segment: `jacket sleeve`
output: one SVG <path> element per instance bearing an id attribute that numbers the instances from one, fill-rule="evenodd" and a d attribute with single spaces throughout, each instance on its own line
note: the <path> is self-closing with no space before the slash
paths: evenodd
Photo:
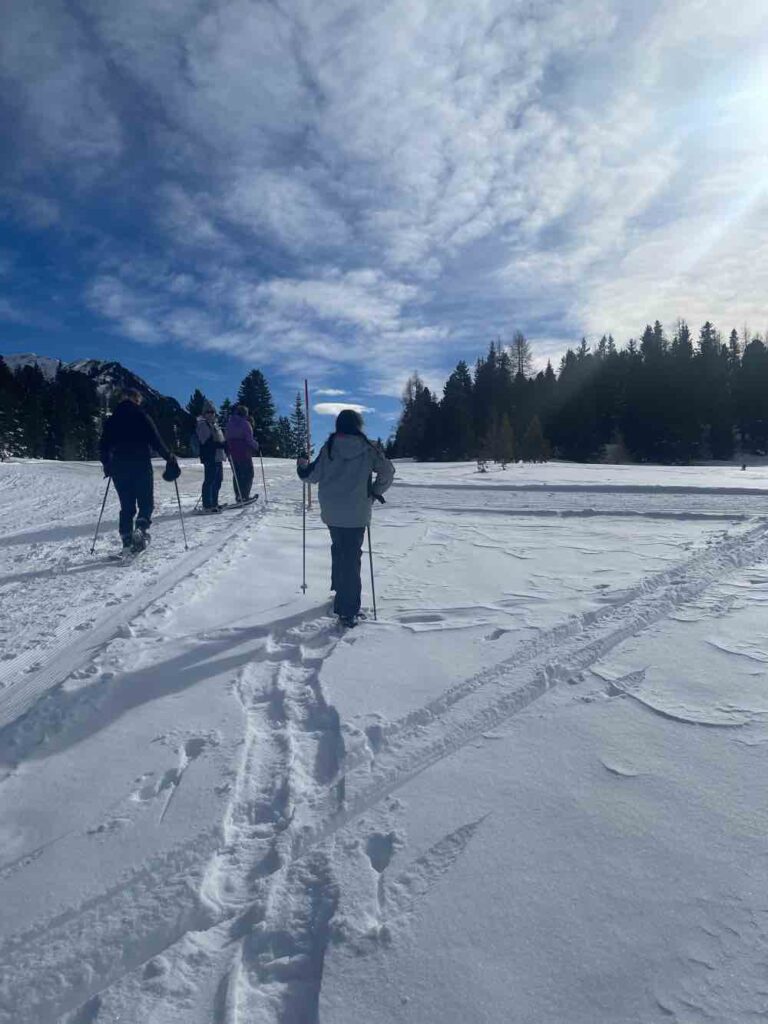
<path id="1" fill-rule="evenodd" d="M 156 426 L 154 422 L 150 416 L 145 414 L 145 418 L 147 426 L 148 436 L 148 443 L 159 455 L 167 461 L 171 456 L 171 452 L 165 444 L 160 436 Z"/>
<path id="2" fill-rule="evenodd" d="M 377 448 L 376 450 L 372 470 L 376 474 L 372 486 L 372 493 L 379 496 L 384 494 L 388 490 L 392 483 L 395 476 L 395 468 L 391 461 L 384 456 Z"/>
<path id="3" fill-rule="evenodd" d="M 302 480 L 311 484 L 321 483 L 324 473 L 325 462 L 327 458 L 325 444 L 316 459 L 304 468 L 297 467 L 297 473 Z"/>
<path id="4" fill-rule="evenodd" d="M 112 432 L 111 427 L 111 416 L 103 423 L 102 431 L 99 443 L 100 456 L 100 460 L 105 467 L 110 462 L 112 445 L 111 436 Z"/>
<path id="5" fill-rule="evenodd" d="M 245 426 L 245 440 L 251 447 L 254 453 L 259 453 L 259 446 L 256 440 L 250 423 L 246 421 Z"/>
<path id="6" fill-rule="evenodd" d="M 202 445 L 212 437 L 212 432 L 205 420 L 199 419 L 196 424 L 196 432 L 199 443 Z"/>

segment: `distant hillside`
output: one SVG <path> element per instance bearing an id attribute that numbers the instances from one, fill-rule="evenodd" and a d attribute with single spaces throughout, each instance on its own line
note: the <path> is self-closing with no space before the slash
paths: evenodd
<path id="1" fill-rule="evenodd" d="M 188 454 L 188 439 L 194 427 L 194 420 L 175 398 L 162 395 L 141 378 L 117 362 L 93 359 L 64 363 L 56 359 L 28 353 L 0 356 L 0 454 L 69 459 L 95 459 L 98 455 L 98 439 L 103 419 L 115 407 L 124 388 L 133 387 L 144 395 L 146 409 L 155 421 L 163 438 L 180 455 Z"/>

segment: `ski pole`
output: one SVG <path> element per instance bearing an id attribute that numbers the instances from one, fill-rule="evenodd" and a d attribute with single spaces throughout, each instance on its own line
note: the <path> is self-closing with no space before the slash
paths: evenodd
<path id="1" fill-rule="evenodd" d="M 90 553 L 93 554 L 95 550 L 95 546 L 99 532 L 102 519 L 105 508 L 107 497 L 111 483 L 111 477 L 109 477 L 105 491 L 100 513 L 99 515 Z"/>
<path id="2" fill-rule="evenodd" d="M 175 487 L 180 517 L 184 541 L 185 549 L 189 551 L 187 541 L 185 527 L 179 491 L 177 480 L 174 480 Z"/>
<path id="3" fill-rule="evenodd" d="M 263 483 L 264 495 L 264 504 L 266 505 L 268 502 L 267 487 L 266 483 L 264 465 L 263 461 L 263 457 L 260 450 L 259 455 L 261 467 L 261 471 Z"/>
<path id="4" fill-rule="evenodd" d="M 371 533 L 370 522 L 367 527 L 367 532 L 368 538 L 370 571 L 372 595 L 373 603 L 374 621 L 377 621 L 377 613 L 375 589 L 374 574 L 372 550 Z"/>
<path id="5" fill-rule="evenodd" d="M 305 378 L 304 383 L 305 411 L 306 440 L 307 448 L 307 456 L 311 462 L 312 456 L 311 425 L 310 420 L 309 393 L 308 382 Z M 307 484 L 307 507 L 312 508 L 312 497 L 311 484 Z"/>
<path id="6" fill-rule="evenodd" d="M 307 587 L 306 578 L 306 517 L 307 505 L 306 500 L 307 484 L 303 482 L 302 489 L 302 510 L 303 514 L 302 527 L 302 572 L 303 576 L 302 587 L 302 591 L 306 594 Z"/>
<path id="7" fill-rule="evenodd" d="M 229 453 L 226 453 L 233 477 L 233 488 L 237 501 L 242 502 L 242 494 L 239 482 L 232 459 Z"/>

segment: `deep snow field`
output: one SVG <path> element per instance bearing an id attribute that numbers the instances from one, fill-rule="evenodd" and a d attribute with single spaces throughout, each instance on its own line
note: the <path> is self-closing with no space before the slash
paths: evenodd
<path id="1" fill-rule="evenodd" d="M 308 515 L 308 591 L 301 593 L 301 488 L 290 463 L 265 460 L 270 503 L 186 521 L 190 551 L 184 550 L 173 488 L 157 479 L 158 508 L 150 551 L 126 566 L 108 559 L 119 545 L 113 495 L 94 556 L 88 553 L 104 487 L 99 465 L 46 463 L 0 463 L 0 1024 L 687 1024 L 756 1022 L 768 1013 L 768 469 L 545 465 L 476 473 L 474 465 L 398 465 L 398 479 L 372 524 L 378 619 L 341 634 L 329 613 L 329 545 L 316 506 Z M 179 483 L 188 513 L 199 492 L 201 466 L 189 462 Z M 363 599 L 371 606 L 366 556 Z"/>

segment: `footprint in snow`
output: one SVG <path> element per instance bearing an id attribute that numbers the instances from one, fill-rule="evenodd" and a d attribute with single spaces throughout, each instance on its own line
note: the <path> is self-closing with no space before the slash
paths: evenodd
<path id="1" fill-rule="evenodd" d="M 392 832 L 385 834 L 376 832 L 369 836 L 366 846 L 366 852 L 372 866 L 377 873 L 382 874 L 390 864 L 395 849 L 396 835 Z"/>
<path id="2" fill-rule="evenodd" d="M 98 825 L 87 829 L 87 835 L 95 836 L 96 835 L 104 835 L 116 832 L 125 825 L 130 823 L 130 818 L 119 818 L 110 819 Z"/>

